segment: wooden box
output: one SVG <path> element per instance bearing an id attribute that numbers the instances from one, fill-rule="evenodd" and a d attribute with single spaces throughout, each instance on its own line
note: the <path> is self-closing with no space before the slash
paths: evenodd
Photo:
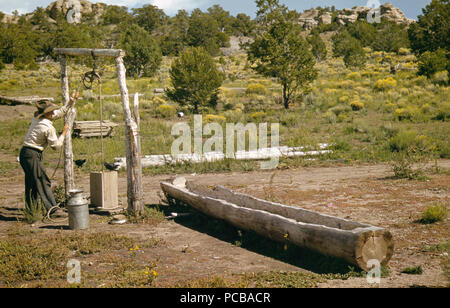
<path id="1" fill-rule="evenodd" d="M 119 207 L 118 200 L 118 173 L 114 171 L 112 172 L 95 172 L 90 174 L 90 187 L 91 205 L 99 209 L 105 210 L 116 209 Z"/>

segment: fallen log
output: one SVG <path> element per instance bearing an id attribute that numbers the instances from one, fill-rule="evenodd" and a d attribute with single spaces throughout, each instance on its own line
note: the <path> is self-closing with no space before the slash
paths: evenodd
<path id="1" fill-rule="evenodd" d="M 197 186 L 182 179 L 176 179 L 175 183 L 162 182 L 161 187 L 166 196 L 187 204 L 207 215 L 224 220 L 239 228 L 252 231 L 276 241 L 284 242 L 288 241 L 298 246 L 308 248 L 323 254 L 343 259 L 367 271 L 371 269 L 370 261 L 376 260 L 384 267 L 392 257 L 394 245 L 391 233 L 387 230 L 370 225 L 322 214 L 296 207 L 270 202 L 247 195 L 234 192 L 222 186 L 217 186 L 212 190 L 202 186 Z"/>
<path id="2" fill-rule="evenodd" d="M 264 148 L 252 151 L 239 151 L 235 152 L 233 159 L 238 160 L 266 160 L 275 157 L 301 157 L 318 156 L 333 153 L 329 150 L 325 150 L 330 146 L 327 144 L 319 144 L 319 150 L 311 151 L 306 150 L 304 147 L 280 147 Z M 201 154 L 186 154 L 172 155 L 168 154 L 164 155 L 147 155 L 142 158 L 142 167 L 145 168 L 179 164 L 190 163 L 200 163 L 221 161 L 226 159 L 226 154 L 219 152 L 208 152 Z M 119 167 L 119 169 L 126 168 L 126 158 L 115 158 L 115 162 Z"/>
<path id="3" fill-rule="evenodd" d="M 40 100 L 45 99 L 49 100 L 53 102 L 55 100 L 52 98 L 41 97 L 35 96 L 22 96 L 16 97 L 0 96 L 0 105 L 32 105 L 36 102 Z"/>

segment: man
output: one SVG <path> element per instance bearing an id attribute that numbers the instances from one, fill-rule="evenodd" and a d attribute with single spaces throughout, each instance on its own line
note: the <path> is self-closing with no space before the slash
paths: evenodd
<path id="1" fill-rule="evenodd" d="M 64 127 L 62 134 L 58 137 L 52 121 L 62 118 L 73 106 L 78 97 L 78 93 L 74 93 L 68 105 L 60 108 L 48 100 L 41 100 L 36 103 L 37 110 L 34 115 L 31 125 L 28 131 L 20 153 L 20 163 L 25 173 L 25 194 L 26 202 L 28 206 L 38 201 L 39 195 L 47 210 L 58 206 L 55 200 L 51 187 L 51 182 L 45 171 L 42 159 L 42 153 L 48 145 L 54 150 L 58 150 L 63 145 L 65 137 L 69 128 L 67 124 Z M 67 217 L 67 215 L 61 208 L 56 208 L 51 214 L 60 217 Z"/>

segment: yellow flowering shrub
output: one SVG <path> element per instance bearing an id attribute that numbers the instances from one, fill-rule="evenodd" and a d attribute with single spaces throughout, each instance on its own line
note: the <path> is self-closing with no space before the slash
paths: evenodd
<path id="1" fill-rule="evenodd" d="M 250 115 L 250 117 L 253 121 L 258 122 L 262 122 L 264 119 L 266 115 L 266 113 L 262 111 L 257 111 L 259 112 L 255 112 Z"/>
<path id="2" fill-rule="evenodd" d="M 155 96 L 152 101 L 153 101 L 154 104 L 158 106 L 161 105 L 166 105 L 166 101 L 162 98 L 158 96 Z"/>
<path id="3" fill-rule="evenodd" d="M 347 103 L 349 101 L 349 97 L 347 96 L 341 96 L 343 97 L 339 97 L 338 102 L 341 103 Z"/>
<path id="4" fill-rule="evenodd" d="M 242 110 L 246 109 L 245 108 L 244 104 L 240 103 L 239 103 L 235 105 L 235 110 L 240 110 L 242 113 Z"/>
<path id="5" fill-rule="evenodd" d="M 157 115 L 163 118 L 170 118 L 175 116 L 176 112 L 177 112 L 175 107 L 169 105 L 163 104 L 165 105 L 160 105 L 160 106 L 156 108 L 156 111 Z"/>
<path id="6" fill-rule="evenodd" d="M 358 72 L 351 72 L 353 73 L 349 73 L 346 77 L 346 79 L 354 80 L 358 80 L 361 79 L 361 74 Z"/>
<path id="7" fill-rule="evenodd" d="M 397 105 L 391 102 L 389 102 L 385 104 L 385 109 L 388 111 L 393 111 L 395 108 L 396 106 Z"/>
<path id="8" fill-rule="evenodd" d="M 354 87 L 354 82 L 351 80 L 344 80 L 342 81 L 337 83 L 336 86 L 338 88 L 346 89 L 350 89 Z"/>
<path id="9" fill-rule="evenodd" d="M 253 84 L 249 84 L 245 92 L 247 94 L 251 94 L 264 95 L 268 92 L 265 86 L 259 83 L 251 83 Z"/>
<path id="10" fill-rule="evenodd" d="M 226 118 L 224 116 L 209 114 L 203 117 L 203 123 L 224 123 L 226 122 Z"/>
<path id="11" fill-rule="evenodd" d="M 364 77 L 369 77 L 373 75 L 373 72 L 368 70 L 366 70 L 362 72 L 361 76 Z"/>
<path id="12" fill-rule="evenodd" d="M 410 62 L 403 64 L 403 67 L 408 68 L 415 68 L 415 66 L 416 66 L 414 62 Z"/>
<path id="13" fill-rule="evenodd" d="M 419 113 L 420 115 L 420 111 L 417 107 L 413 106 L 407 106 L 404 108 L 399 108 L 395 110 L 394 115 L 395 118 L 400 121 L 407 120 L 413 120 L 418 117 Z"/>
<path id="14" fill-rule="evenodd" d="M 381 79 L 376 82 L 374 86 L 374 89 L 378 91 L 384 91 L 392 89 L 396 87 L 397 86 L 397 82 L 393 77 L 389 77 L 385 79 Z"/>
<path id="15" fill-rule="evenodd" d="M 353 111 L 358 111 L 364 108 L 364 103 L 361 102 L 357 99 L 353 100 L 350 104 L 350 107 L 351 105 Z"/>

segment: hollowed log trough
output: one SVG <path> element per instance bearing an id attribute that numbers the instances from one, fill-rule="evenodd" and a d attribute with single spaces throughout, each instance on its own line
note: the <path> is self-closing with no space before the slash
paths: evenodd
<path id="1" fill-rule="evenodd" d="M 377 260 L 382 266 L 386 266 L 392 256 L 394 247 L 392 235 L 388 230 L 370 225 L 322 214 L 296 207 L 275 203 L 232 191 L 222 186 L 216 186 L 212 189 L 189 182 L 182 179 L 176 179 L 173 183 L 162 182 L 161 187 L 166 196 L 182 202 L 207 215 L 226 221 L 239 228 L 252 231 L 276 241 L 283 242 L 287 241 L 301 247 L 313 250 L 325 255 L 343 259 L 352 264 L 356 265 L 367 272 L 372 268 L 373 260 Z"/>

